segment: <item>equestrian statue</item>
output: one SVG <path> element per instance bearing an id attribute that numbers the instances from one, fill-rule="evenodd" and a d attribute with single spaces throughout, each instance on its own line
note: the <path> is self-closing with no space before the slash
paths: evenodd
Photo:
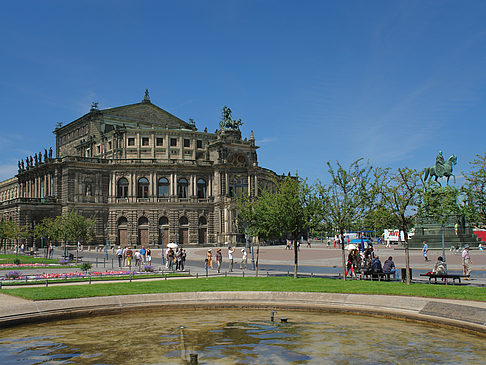
<path id="1" fill-rule="evenodd" d="M 457 164 L 457 158 L 455 154 L 451 156 L 445 161 L 441 151 L 440 150 L 436 158 L 436 162 L 435 166 L 427 167 L 424 171 L 425 176 L 424 181 L 427 181 L 428 178 L 432 179 L 432 177 L 435 177 L 435 181 L 441 185 L 437 178 L 446 177 L 447 179 L 447 186 L 451 175 L 453 178 L 455 184 L 455 177 L 452 172 L 453 170 L 453 166 Z"/>

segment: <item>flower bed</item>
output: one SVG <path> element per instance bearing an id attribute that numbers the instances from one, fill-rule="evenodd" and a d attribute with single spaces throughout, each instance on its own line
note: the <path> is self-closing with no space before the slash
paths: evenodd
<path id="1" fill-rule="evenodd" d="M 50 265 L 51 264 L 35 263 L 28 263 L 18 264 L 9 263 L 5 264 L 0 264 L 0 269 L 17 268 L 21 267 L 26 268 L 32 268 L 45 267 L 49 267 Z"/>

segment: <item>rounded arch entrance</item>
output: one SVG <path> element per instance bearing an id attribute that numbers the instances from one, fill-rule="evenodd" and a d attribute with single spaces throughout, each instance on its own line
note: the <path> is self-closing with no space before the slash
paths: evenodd
<path id="1" fill-rule="evenodd" d="M 158 243 L 164 246 L 166 246 L 169 242 L 169 221 L 167 217 L 164 216 L 159 218 L 158 227 L 159 225 L 159 232 Z"/>
<path id="2" fill-rule="evenodd" d="M 185 245 L 188 244 L 188 240 L 189 224 L 188 218 L 185 216 L 183 216 L 179 218 L 179 244 Z"/>
<path id="3" fill-rule="evenodd" d="M 202 216 L 200 216 L 198 222 L 198 243 L 201 244 L 206 244 L 207 242 L 207 221 L 206 217 Z"/>
<path id="4" fill-rule="evenodd" d="M 128 241 L 128 221 L 126 217 L 123 216 L 119 218 L 117 222 L 117 226 L 118 242 L 120 246 L 127 246 L 129 242 Z"/>
<path id="5" fill-rule="evenodd" d="M 148 219 L 144 216 L 143 216 L 138 219 L 138 238 L 137 242 L 138 244 L 143 246 L 147 246 L 149 242 L 149 223 Z"/>

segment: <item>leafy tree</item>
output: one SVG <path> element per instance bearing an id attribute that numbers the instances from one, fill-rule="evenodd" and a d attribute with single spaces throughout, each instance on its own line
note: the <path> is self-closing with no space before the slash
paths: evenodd
<path id="1" fill-rule="evenodd" d="M 350 164 L 347 170 L 337 161 L 337 168 L 333 167 L 330 162 L 327 163 L 329 173 L 331 176 L 331 183 L 328 185 L 317 184 L 317 189 L 320 201 L 326 212 L 326 221 L 344 237 L 345 230 L 352 226 L 358 221 L 364 217 L 367 208 L 375 198 L 371 196 L 370 185 L 372 167 L 367 164 L 363 166 L 360 165 L 362 158 Z M 344 244 L 342 244 L 342 255 L 343 277 L 346 281 L 346 262 Z"/>
<path id="2" fill-rule="evenodd" d="M 413 217 L 410 213 L 410 209 L 417 206 L 421 183 L 420 174 L 415 169 L 405 168 L 400 168 L 393 174 L 385 176 L 385 183 L 382 190 L 382 199 L 385 204 L 386 209 L 394 215 L 398 224 L 399 229 L 404 233 L 405 242 L 404 242 L 407 279 L 407 284 L 410 284 L 410 265 L 409 258 L 408 235 L 409 228 L 413 225 Z"/>
<path id="3" fill-rule="evenodd" d="M 471 172 L 467 173 L 463 172 L 466 182 L 464 186 L 464 191 L 467 197 L 467 208 L 466 212 L 468 216 L 468 219 L 475 222 L 478 227 L 486 227 L 486 153 L 482 155 L 477 155 L 473 162 L 470 162 L 471 168 Z"/>

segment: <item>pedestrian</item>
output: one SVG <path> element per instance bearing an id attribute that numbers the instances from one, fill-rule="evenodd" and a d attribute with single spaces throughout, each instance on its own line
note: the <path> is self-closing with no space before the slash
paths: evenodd
<path id="1" fill-rule="evenodd" d="M 472 261 L 469 254 L 469 245 L 465 245 L 462 254 L 462 263 L 464 274 L 469 276 L 470 275 L 471 271 L 471 267 Z M 471 278 L 467 277 L 463 279 L 466 280 L 471 280 L 469 279 Z"/>
<path id="2" fill-rule="evenodd" d="M 207 266 L 211 268 L 212 269 L 213 269 L 212 256 L 212 250 L 210 249 L 208 249 L 207 254 Z"/>
<path id="3" fill-rule="evenodd" d="M 220 273 L 220 271 L 222 263 L 222 253 L 220 248 L 218 248 L 216 252 L 217 269 L 217 272 Z"/>
<path id="4" fill-rule="evenodd" d="M 48 257 L 48 258 L 52 259 L 53 257 L 54 247 L 52 243 L 52 241 L 49 246 Z"/>
<path id="5" fill-rule="evenodd" d="M 123 266 L 127 266 L 127 258 L 126 253 L 128 249 L 128 248 L 129 247 L 125 246 L 122 252 L 123 260 Z"/>
<path id="6" fill-rule="evenodd" d="M 126 263 L 130 268 L 131 270 L 131 264 L 133 257 L 133 252 L 130 247 L 127 247 L 125 255 L 126 259 Z"/>
<path id="7" fill-rule="evenodd" d="M 178 250 L 176 254 L 176 270 L 178 270 L 182 271 L 182 248 L 178 248 Z"/>
<path id="8" fill-rule="evenodd" d="M 240 263 L 240 269 L 246 269 L 247 267 L 247 253 L 245 249 L 243 248 L 242 250 L 241 248 L 242 256 Z"/>
<path id="9" fill-rule="evenodd" d="M 306 244 L 307 242 L 307 247 L 311 248 L 309 247 L 311 247 L 311 243 L 309 239 L 307 239 Z"/>
<path id="10" fill-rule="evenodd" d="M 168 268 L 169 270 L 173 270 L 174 266 L 174 262 L 175 256 L 174 250 L 171 248 L 170 247 L 167 256 Z"/>
<path id="11" fill-rule="evenodd" d="M 139 251 L 135 251 L 134 257 L 135 259 L 135 267 L 139 267 L 141 263 L 141 255 Z"/>
<path id="12" fill-rule="evenodd" d="M 234 250 L 231 246 L 229 247 L 228 248 L 228 252 L 229 268 L 229 272 L 233 272 L 233 266 L 234 262 L 233 255 Z"/>
<path id="13" fill-rule="evenodd" d="M 120 246 L 119 246 L 116 252 L 116 253 L 118 260 L 119 265 L 120 269 L 122 267 L 123 255 L 123 251 Z"/>
<path id="14" fill-rule="evenodd" d="M 169 267 L 169 259 L 168 254 L 169 256 L 170 249 L 168 246 L 165 251 L 164 256 L 166 259 L 166 263 L 165 265 L 168 270 Z"/>
<path id="15" fill-rule="evenodd" d="M 142 264 L 145 264 L 146 258 L 146 250 L 144 246 L 142 246 L 140 250 L 141 260 L 142 260 Z"/>
<path id="16" fill-rule="evenodd" d="M 423 255 L 426 262 L 428 262 L 429 261 L 428 256 L 428 249 L 429 251 L 427 243 L 424 240 L 423 242 Z"/>
<path id="17" fill-rule="evenodd" d="M 186 258 L 186 251 L 183 249 L 181 249 L 181 256 L 180 271 L 184 271 L 185 264 Z"/>
<path id="18" fill-rule="evenodd" d="M 328 237 L 327 242 L 327 246 L 329 249 L 331 242 L 329 238 Z"/>
<path id="19" fill-rule="evenodd" d="M 152 249 L 148 248 L 146 250 L 146 260 L 148 265 L 151 266 L 152 256 L 151 250 Z"/>

